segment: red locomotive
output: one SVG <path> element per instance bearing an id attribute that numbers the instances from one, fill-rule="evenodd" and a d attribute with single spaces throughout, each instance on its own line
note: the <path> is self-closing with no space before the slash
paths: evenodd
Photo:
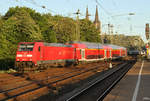
<path id="1" fill-rule="evenodd" d="M 113 59 L 123 57 L 127 55 L 127 51 L 126 48 L 114 45 L 104 44 L 93 43 L 83 42 L 73 42 L 67 45 L 58 43 L 54 43 L 36 42 L 21 42 L 20 44 L 19 42 L 18 49 L 16 55 L 16 67 L 20 70 L 27 68 L 34 69 L 41 69 L 46 68 L 49 66 L 61 66 L 73 64 L 78 64 L 79 62 L 86 61 L 95 61 L 107 59 Z"/>

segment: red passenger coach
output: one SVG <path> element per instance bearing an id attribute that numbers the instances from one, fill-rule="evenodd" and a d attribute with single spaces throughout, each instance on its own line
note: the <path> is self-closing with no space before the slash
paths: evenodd
<path id="1" fill-rule="evenodd" d="M 125 53 L 127 52 L 126 48 L 120 46 L 108 44 L 109 45 L 104 45 L 108 47 L 109 47 L 110 50 L 109 51 L 110 55 L 111 53 L 111 58 L 114 59 L 122 57 L 124 57 L 128 54 Z M 107 58 L 108 58 L 108 57 L 107 56 Z"/>
<path id="2" fill-rule="evenodd" d="M 80 62 L 85 61 L 92 61 L 103 60 L 104 58 L 104 52 L 103 45 L 101 44 L 96 43 L 82 42 L 73 42 L 72 44 L 76 49 L 76 54 L 78 61 L 82 61 Z"/>

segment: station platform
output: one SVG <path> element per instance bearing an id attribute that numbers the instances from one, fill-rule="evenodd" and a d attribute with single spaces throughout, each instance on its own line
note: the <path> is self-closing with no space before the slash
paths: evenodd
<path id="1" fill-rule="evenodd" d="M 149 62 L 145 60 L 141 62 L 136 62 L 136 63 L 128 72 L 120 81 L 111 91 L 104 99 L 103 101 L 150 101 L 150 62 Z"/>

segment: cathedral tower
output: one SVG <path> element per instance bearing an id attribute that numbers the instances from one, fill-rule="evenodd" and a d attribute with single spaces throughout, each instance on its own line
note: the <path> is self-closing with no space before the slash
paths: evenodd
<path id="1" fill-rule="evenodd" d="M 94 23 L 96 27 L 96 30 L 97 28 L 100 32 L 101 34 L 101 23 L 99 19 L 98 12 L 98 7 L 96 5 L 96 10 L 95 19 Z"/>

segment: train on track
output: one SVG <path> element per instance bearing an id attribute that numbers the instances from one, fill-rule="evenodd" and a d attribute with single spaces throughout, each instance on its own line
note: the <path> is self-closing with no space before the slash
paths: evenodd
<path id="1" fill-rule="evenodd" d="M 96 61 L 101 60 L 114 59 L 122 57 L 125 57 L 127 54 L 127 50 L 126 48 L 114 45 L 108 44 L 91 43 L 87 42 L 71 42 L 68 44 L 54 43 L 36 42 L 20 42 L 17 49 L 16 56 L 15 67 L 19 70 L 26 70 L 30 69 L 31 70 L 44 69 L 50 66 L 62 66 L 76 65 L 80 63 L 81 62 Z"/>

